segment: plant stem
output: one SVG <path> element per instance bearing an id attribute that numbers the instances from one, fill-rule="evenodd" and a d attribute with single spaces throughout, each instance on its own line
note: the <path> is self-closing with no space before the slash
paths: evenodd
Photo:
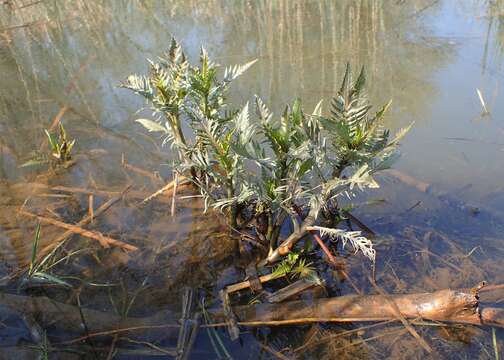
<path id="1" fill-rule="evenodd" d="M 238 208 L 236 202 L 233 202 L 230 209 L 228 221 L 231 227 L 236 229 L 237 227 L 237 212 Z M 226 181 L 227 193 L 227 197 L 230 199 L 234 197 L 233 178 L 228 176 Z"/>
<path id="2" fill-rule="evenodd" d="M 270 237 L 269 235 L 271 249 L 273 249 L 276 245 L 278 241 L 279 236 L 282 225 L 287 217 L 287 213 L 283 210 L 277 215 L 276 220 L 274 225 L 272 225 L 272 231 Z"/>
<path id="3" fill-rule="evenodd" d="M 260 265 L 265 265 L 273 263 L 279 260 L 280 257 L 285 255 L 289 253 L 295 244 L 305 236 L 308 232 L 307 227 L 315 225 L 318 209 L 312 206 L 308 215 L 304 220 L 301 226 L 298 231 L 293 232 L 286 240 L 281 243 L 279 247 L 272 252 Z"/>

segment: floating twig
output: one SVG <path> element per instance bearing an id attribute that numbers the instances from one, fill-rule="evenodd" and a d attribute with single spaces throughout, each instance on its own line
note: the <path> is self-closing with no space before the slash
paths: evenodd
<path id="1" fill-rule="evenodd" d="M 313 237 L 318 244 L 320 246 L 324 253 L 327 257 L 330 263 L 331 263 L 336 266 L 341 266 L 341 264 L 337 262 L 337 261 L 332 254 L 320 237 L 317 233 L 312 233 Z M 307 228 L 310 232 L 315 232 L 319 230 Z"/>
<path id="2" fill-rule="evenodd" d="M 351 287 L 355 290 L 357 294 L 363 294 L 360 290 L 351 279 L 347 272 L 344 270 L 342 262 L 338 262 L 317 233 L 313 233 L 313 231 L 319 231 L 313 228 L 309 227 L 308 226 L 308 230 L 311 231 L 314 238 L 321 248 L 326 255 L 330 263 L 336 267 L 336 268 L 344 277 L 349 283 Z"/>
<path id="3" fill-rule="evenodd" d="M 132 187 L 129 184 L 119 195 L 110 199 L 99 207 L 93 214 L 93 216 L 89 215 L 85 217 L 75 225 L 80 227 L 84 226 L 88 224 L 95 218 L 99 216 L 115 204 L 122 199 L 122 198 L 128 191 Z M 64 233 L 52 241 L 38 252 L 37 257 L 37 261 L 60 245 L 64 241 L 75 232 L 69 230 Z"/>
<path id="4" fill-rule="evenodd" d="M 174 172 L 174 182 L 172 195 L 171 210 L 171 217 L 174 218 L 175 212 L 176 203 L 177 189 L 179 180 L 179 176 L 178 172 Z"/>
<path id="5" fill-rule="evenodd" d="M 396 178 L 407 185 L 414 187 L 418 190 L 424 193 L 426 193 L 429 189 L 431 185 L 431 184 L 428 183 L 417 179 L 408 174 L 407 174 L 395 169 L 388 169 L 384 172 Z"/>

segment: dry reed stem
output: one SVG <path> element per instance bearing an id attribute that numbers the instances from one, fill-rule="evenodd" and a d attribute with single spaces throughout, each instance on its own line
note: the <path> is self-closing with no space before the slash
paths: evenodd
<path id="1" fill-rule="evenodd" d="M 88 197 L 88 211 L 90 219 L 90 223 L 93 223 L 94 221 L 94 197 L 91 193 Z"/>
<path id="2" fill-rule="evenodd" d="M 174 179 L 175 183 L 174 181 L 172 196 L 171 209 L 171 216 L 174 220 L 175 213 L 176 203 L 177 190 L 179 181 L 179 176 L 178 172 L 175 172 Z"/>
<path id="3" fill-rule="evenodd" d="M 122 167 L 135 173 L 142 176 L 149 178 L 154 184 L 158 184 L 160 181 L 159 177 L 158 177 L 153 173 L 152 172 L 138 167 L 130 164 L 127 162 L 124 154 L 122 154 L 121 157 L 121 163 Z"/>
<path id="4" fill-rule="evenodd" d="M 348 211 L 343 210 L 343 215 L 353 222 L 358 226 L 366 233 L 368 237 L 372 237 L 376 236 L 376 233 L 359 219 L 354 215 Z"/>
<path id="5" fill-rule="evenodd" d="M 111 246 L 118 247 L 126 250 L 133 251 L 139 250 L 136 246 L 128 244 L 118 240 L 105 236 L 98 232 L 86 230 L 78 226 L 69 224 L 56 220 L 35 214 L 29 212 L 24 210 L 20 210 L 19 214 L 29 217 L 38 219 L 39 221 L 63 228 L 64 228 L 75 233 L 94 240 L 97 240 L 102 246 L 107 248 Z"/>
<path id="6" fill-rule="evenodd" d="M 464 270 L 457 266 L 444 259 L 443 257 L 437 254 L 432 252 L 429 250 L 418 245 L 412 243 L 413 246 L 417 248 L 419 253 L 425 253 L 436 258 L 446 265 L 455 270 L 458 272 L 462 273 L 465 271 Z"/>
<path id="7" fill-rule="evenodd" d="M 176 181 L 172 180 L 160 189 L 155 192 L 143 200 L 141 204 L 143 205 L 157 197 L 165 193 L 170 190 L 172 190 L 172 194 L 173 194 L 173 190 L 175 186 Z M 187 178 L 185 176 L 181 176 L 178 180 L 178 186 L 182 186 L 189 187 L 190 185 Z"/>
<path id="8" fill-rule="evenodd" d="M 332 340 L 359 332 L 388 324 L 392 323 L 397 321 L 397 319 L 393 319 L 381 322 L 373 324 L 345 331 L 327 336 L 322 339 L 312 342 L 308 342 L 297 348 L 292 351 L 295 353 L 300 352 L 304 350 L 324 343 Z"/>
<path id="9" fill-rule="evenodd" d="M 247 280 L 242 282 L 227 286 L 225 291 L 229 294 L 240 290 L 246 289 L 251 287 L 251 282 Z M 258 278 L 260 282 L 260 283 L 264 283 L 284 276 L 285 275 L 281 275 L 267 274 L 269 275 L 265 275 Z"/>
<path id="10" fill-rule="evenodd" d="M 98 197 L 107 197 L 107 198 L 121 195 L 121 190 L 106 190 L 64 186 L 54 186 L 52 187 L 46 184 L 39 182 L 23 182 L 12 185 L 14 191 L 22 192 L 28 189 L 32 190 L 29 196 L 45 191 L 60 192 L 70 194 L 78 194 L 87 195 L 91 194 Z M 152 195 L 149 192 L 136 190 L 128 191 L 128 196 L 135 199 L 144 199 Z M 161 202 L 168 202 L 166 198 L 172 194 L 173 188 L 170 188 L 161 192 L 155 196 Z M 177 190 L 178 194 L 183 190 L 187 190 L 191 189 L 191 183 L 184 183 L 180 184 L 180 179 Z M 179 197 L 178 201 L 187 200 L 183 197 Z M 191 206 L 192 203 L 188 205 Z"/>
<path id="11" fill-rule="evenodd" d="M 60 123 L 62 118 L 69 109 L 68 105 L 63 105 L 65 106 L 62 106 L 57 114 L 54 118 L 48 130 L 49 132 L 53 132 L 58 126 Z M 48 140 L 46 136 L 44 136 L 42 141 L 39 147 L 39 151 L 42 151 L 48 144 Z"/>
<path id="12" fill-rule="evenodd" d="M 160 329 L 167 328 L 178 328 L 181 326 L 178 324 L 165 324 L 161 325 L 152 325 L 136 326 L 117 329 L 92 333 L 70 340 L 61 342 L 54 345 L 65 345 L 77 343 L 86 340 L 90 338 L 101 336 L 109 336 L 126 332 L 137 331 L 142 330 Z M 204 327 L 204 325 L 201 326 Z"/>
<path id="13" fill-rule="evenodd" d="M 90 223 L 95 218 L 99 216 L 122 199 L 122 198 L 127 192 L 130 189 L 131 185 L 128 185 L 121 193 L 120 195 L 110 199 L 99 207 L 91 216 L 91 214 L 85 217 L 75 225 L 81 227 Z M 37 261 L 41 260 L 41 258 L 57 247 L 60 243 L 64 241 L 75 232 L 68 230 L 60 236 L 53 240 L 47 245 L 38 252 L 37 257 Z"/>
<path id="14" fill-rule="evenodd" d="M 480 102 L 483 110 L 482 115 L 489 115 L 490 113 L 487 107 L 483 97 L 482 93 L 480 89 L 476 88 L 476 91 Z"/>
<path id="15" fill-rule="evenodd" d="M 271 354 L 277 358 L 281 360 L 290 360 L 290 358 L 281 353 L 280 352 L 273 349 L 267 345 L 260 342 L 258 342 L 259 346 L 263 349 Z"/>

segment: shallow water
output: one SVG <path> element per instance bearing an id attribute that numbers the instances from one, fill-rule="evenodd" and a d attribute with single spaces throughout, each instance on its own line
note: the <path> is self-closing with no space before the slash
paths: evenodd
<path id="1" fill-rule="evenodd" d="M 390 292 L 432 290 L 436 288 L 471 286 L 481 280 L 501 283 L 502 232 L 504 221 L 504 132 L 502 91 L 504 31 L 504 4 L 500 1 L 287 1 L 134 1 L 115 2 L 93 1 L 9 1 L 0 4 L 0 79 L 0 278 L 29 263 L 34 223 L 14 213 L 23 204 L 32 211 L 49 209 L 66 221 L 76 223 L 88 212 L 89 195 L 61 192 L 65 197 L 43 196 L 51 191 L 36 189 L 34 184 L 120 191 L 129 183 L 144 196 L 157 189 L 170 177 L 170 151 L 148 137 L 133 120 L 150 115 L 148 111 L 137 114 L 143 101 L 116 86 L 131 73 L 144 73 L 147 68 L 145 58 L 154 58 L 167 48 L 171 34 L 180 40 L 190 57 L 195 59 L 202 44 L 220 65 L 243 63 L 256 58 L 260 61 L 234 85 L 234 100 L 245 101 L 258 93 L 277 113 L 296 96 L 302 98 L 306 109 L 311 109 L 323 97 L 326 111 L 331 97 L 337 91 L 346 61 L 366 68 L 372 103 L 394 102 L 386 124 L 394 130 L 415 121 L 415 126 L 402 143 L 402 156 L 395 168 L 417 180 L 409 185 L 388 174 L 382 177 L 382 188 L 357 200 L 382 199 L 386 201 L 358 208 L 356 214 L 379 235 L 378 278 Z M 175 220 L 169 215 L 170 199 L 141 208 L 135 206 L 142 197 L 130 195 L 99 217 L 92 226 L 105 234 L 140 247 L 140 256 L 103 248 L 74 236 L 72 244 L 90 246 L 97 251 L 72 256 L 69 276 L 86 280 L 77 285 L 84 306 L 109 311 L 129 309 L 129 315 L 145 316 L 159 310 L 179 311 L 183 286 L 199 288 L 204 295 L 215 296 L 224 285 L 242 280 L 244 272 L 231 266 L 222 224 L 201 215 L 201 204 L 180 200 Z M 55 175 L 46 176 L 44 167 L 19 168 L 34 150 L 45 147 L 42 130 L 49 127 L 59 112 L 70 136 L 77 138 L 77 165 Z M 249 358 L 273 356 L 257 344 L 264 341 L 277 350 L 301 345 L 307 335 L 304 327 L 246 331 L 241 343 L 228 341 L 225 332 L 219 333 L 232 356 L 241 358 L 245 348 Z M 423 357 L 417 343 L 403 334 L 401 341 L 344 348 L 323 346 L 301 356 L 335 356 L 380 358 L 385 350 L 390 357 Z M 468 344 L 426 329 L 423 333 L 446 358 L 494 358 L 490 329 L 476 330 Z M 61 302 L 75 303 L 75 292 L 59 288 L 21 288 L 23 294 L 49 296 Z M 351 257 L 348 267 L 358 287 L 368 291 L 365 262 Z M 193 357 L 216 358 L 206 334 L 199 334 Z M 414 238 L 433 252 L 446 257 L 444 262 L 424 258 L 405 240 Z M 51 344 L 74 338 L 74 334 L 46 327 Z M 41 245 L 62 233 L 58 228 L 42 226 Z M 484 117 L 476 89 L 480 89 L 490 114 Z M 108 346 L 105 340 L 98 344 L 84 343 L 77 351 Z M 354 291 L 347 283 L 331 286 L 344 294 Z M 96 209 L 110 197 L 95 195 L 92 202 Z M 462 273 L 450 271 L 447 261 L 456 262 Z M 342 330 L 335 326 L 315 329 L 321 333 Z M 0 342 L 0 346 L 12 348 L 17 342 Z M 504 333 L 497 331 L 498 344 L 504 341 Z M 459 255 L 471 253 L 470 263 Z M 166 341 L 156 343 L 161 346 L 174 346 Z M 13 340 L 12 331 L 1 335 Z M 438 232 L 451 241 L 437 239 Z M 16 317 L 8 321 L 19 328 Z M 121 344 L 123 350 L 135 346 Z"/>

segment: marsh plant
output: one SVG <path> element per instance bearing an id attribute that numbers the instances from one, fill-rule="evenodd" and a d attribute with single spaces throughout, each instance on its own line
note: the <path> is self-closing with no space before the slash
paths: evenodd
<path id="1" fill-rule="evenodd" d="M 75 143 L 75 139 L 69 140 L 64 126 L 60 122 L 59 127 L 59 132 L 58 136 L 51 133 L 47 130 L 44 130 L 46 135 L 47 136 L 52 158 L 61 163 L 65 163 L 71 159 L 71 154 L 73 147 Z"/>
<path id="2" fill-rule="evenodd" d="M 44 132 L 47 138 L 50 154 L 49 156 L 44 153 L 37 152 L 33 154 L 32 158 L 28 161 L 22 164 L 21 167 L 33 166 L 43 164 L 49 164 L 52 166 L 58 166 L 60 165 L 67 166 L 72 158 L 72 150 L 75 144 L 76 139 L 69 140 L 65 129 L 62 123 L 59 123 L 58 130 L 58 134 L 51 133 L 48 129 L 44 129 Z"/>
<path id="3" fill-rule="evenodd" d="M 136 120 L 149 131 L 162 134 L 164 144 L 168 144 L 178 153 L 173 167 L 177 172 L 188 176 L 199 191 L 207 206 L 226 212 L 229 225 L 239 231 L 248 230 L 269 247 L 269 251 L 262 264 L 271 264 L 291 252 L 296 244 L 310 232 L 317 232 L 345 245 L 349 242 L 355 251 L 360 251 L 373 262 L 376 254 L 371 241 L 357 232 L 337 228 L 341 212 L 337 198 L 344 196 L 351 197 L 356 191 L 379 187 L 372 175 L 391 165 L 396 156 L 396 147 L 409 128 L 400 131 L 393 138 L 381 124 L 390 102 L 373 114 L 364 89 L 366 80 L 364 69 L 353 80 L 351 68 L 347 66 L 340 89 L 331 103 L 329 116 L 323 115 L 321 100 L 310 114 L 305 111 L 299 99 L 294 100 L 279 116 L 275 116 L 257 95 L 252 104 L 247 103 L 236 109 L 227 99 L 230 84 L 253 65 L 255 61 L 226 68 L 221 72 L 218 65 L 211 61 L 206 51 L 202 47 L 198 65 L 191 64 L 178 43 L 173 39 L 169 51 L 155 61 L 149 61 L 150 70 L 147 76 L 130 75 L 122 86 L 144 97 L 154 114 L 153 120 L 141 119 Z M 279 230 L 288 222 L 292 223 L 290 234 L 285 234 Z"/>
<path id="4" fill-rule="evenodd" d="M 51 274 L 51 270 L 54 266 L 63 261 L 70 258 L 74 254 L 75 254 L 81 251 L 74 252 L 58 260 L 53 259 L 54 252 L 52 252 L 38 261 L 38 255 L 41 230 L 40 222 L 35 229 L 35 235 L 32 248 L 31 258 L 28 269 L 21 285 L 27 285 L 28 283 L 47 284 L 57 285 L 65 287 L 71 288 L 70 284 L 55 275 Z"/>

